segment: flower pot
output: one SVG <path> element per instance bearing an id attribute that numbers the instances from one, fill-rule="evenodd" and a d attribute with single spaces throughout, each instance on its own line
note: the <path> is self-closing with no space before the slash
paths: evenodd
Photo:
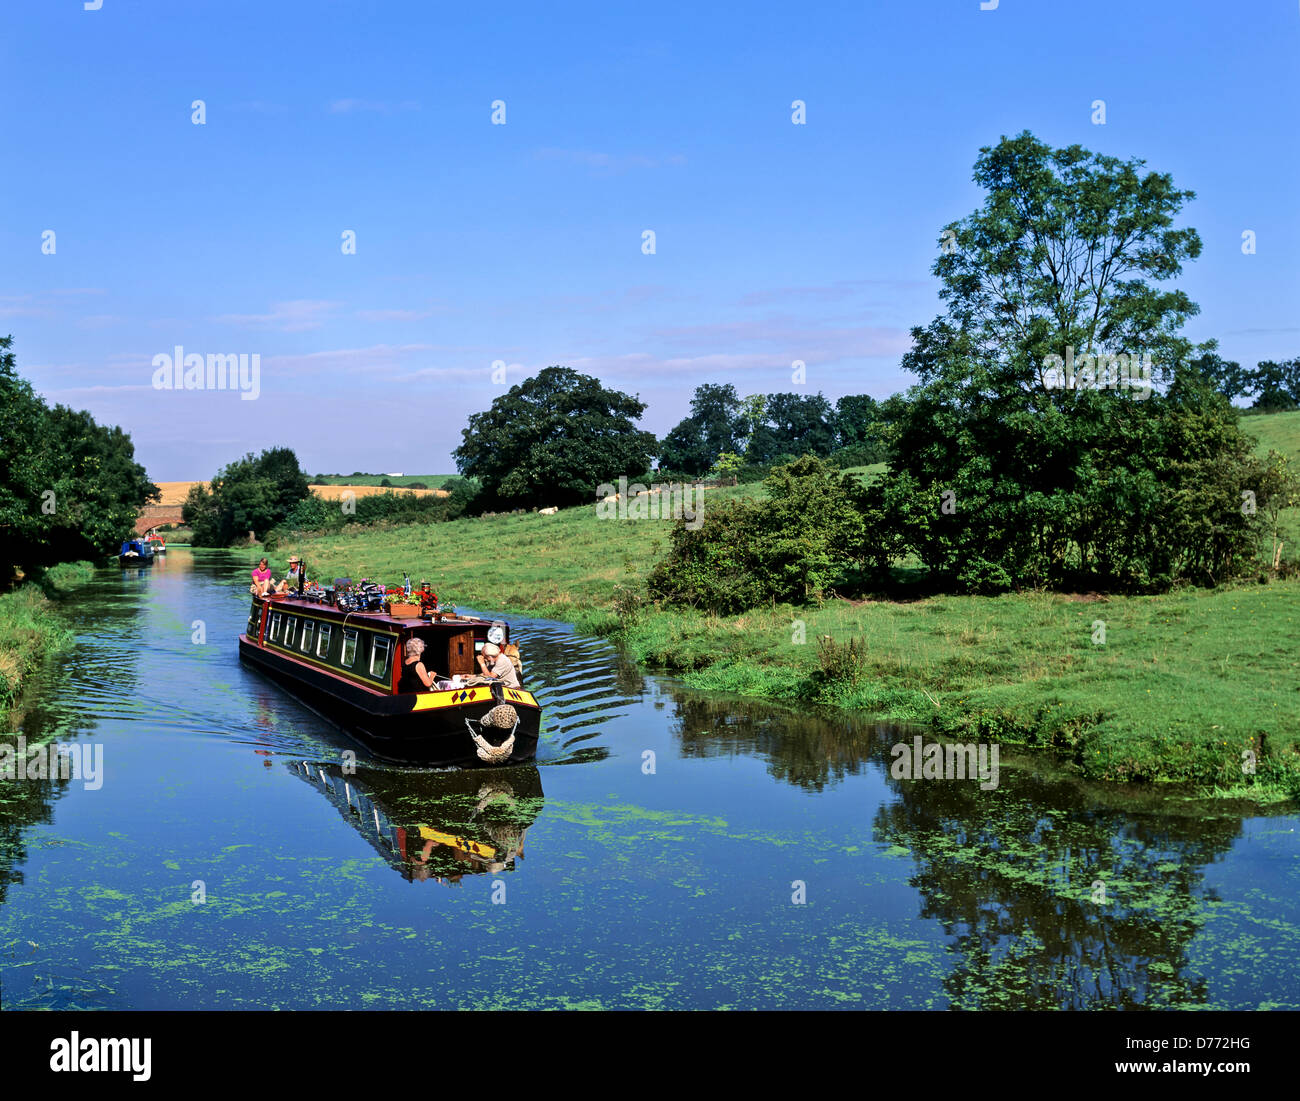
<path id="1" fill-rule="evenodd" d="M 420 605 L 413 603 L 394 603 L 389 605 L 388 614 L 395 618 L 417 618 L 420 611 Z"/>

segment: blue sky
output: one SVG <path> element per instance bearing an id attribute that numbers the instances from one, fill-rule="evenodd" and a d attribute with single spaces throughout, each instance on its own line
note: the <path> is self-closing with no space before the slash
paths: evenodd
<path id="1" fill-rule="evenodd" d="M 1003 1 L 987 12 L 974 0 L 839 4 L 491 4 L 105 0 L 96 12 L 70 0 L 11 2 L 0 52 L 0 126 L 8 154 L 0 185 L 0 331 L 13 333 L 20 370 L 45 395 L 127 428 L 154 479 L 203 478 L 246 450 L 292 445 L 307 471 L 449 472 L 465 419 L 502 392 L 491 366 L 504 361 L 507 386 L 551 363 L 569 364 L 649 403 L 642 426 L 661 435 L 685 414 L 691 390 L 702 381 L 733 382 L 742 394 L 791 389 L 791 362 L 806 362 L 808 392 L 891 394 L 913 381 L 898 365 L 911 329 L 939 311 L 932 266 L 941 227 L 980 205 L 970 172 L 980 147 L 1028 128 L 1044 141 L 1143 159 L 1198 194 L 1183 218 L 1201 232 L 1205 250 L 1179 281 L 1203 310 L 1186 331 L 1247 363 L 1300 354 L 1300 204 L 1297 200 L 1300 14 L 1299 3 Z M 187 352 L 260 354 L 262 396 L 154 390 L 152 358 L 179 345 Z M 793 100 L 806 102 L 806 125 L 791 124 Z M 1257 253 L 1242 255 L 1244 229 L 1256 231 Z M 205 101 L 206 124 L 191 123 L 193 100 Z M 340 250 L 343 231 L 356 232 L 356 255 Z M 1094 99 L 1106 101 L 1106 124 L 1092 123 Z M 491 124 L 494 100 L 505 101 L 505 125 Z M 43 231 L 55 230 L 55 254 L 42 254 Z M 645 229 L 656 233 L 655 255 L 641 252 Z"/>

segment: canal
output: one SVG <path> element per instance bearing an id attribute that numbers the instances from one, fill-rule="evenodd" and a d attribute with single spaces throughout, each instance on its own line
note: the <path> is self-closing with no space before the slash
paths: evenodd
<path id="1" fill-rule="evenodd" d="M 104 570 L 67 602 L 77 642 L 35 677 L 15 724 L 29 744 L 60 742 L 103 753 L 103 782 L 47 777 L 0 780 L 0 1003 L 6 1008 L 112 1009 L 647 1008 L 875 1009 L 1300 1008 L 1300 821 L 1294 813 L 1081 782 L 1049 761 L 1002 750 L 999 782 L 893 779 L 891 747 L 913 735 L 838 714 L 808 714 L 697 692 L 629 665 L 614 648 L 557 623 L 511 617 L 529 685 L 547 707 L 535 766 L 460 772 L 384 767 L 236 658 L 235 638 L 247 619 L 246 555 L 175 548 L 151 571 Z"/>

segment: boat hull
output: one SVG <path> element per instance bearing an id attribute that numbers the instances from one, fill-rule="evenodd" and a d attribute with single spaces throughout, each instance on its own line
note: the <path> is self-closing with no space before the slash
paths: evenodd
<path id="1" fill-rule="evenodd" d="M 371 753 L 382 760 L 404 764 L 484 766 L 465 720 L 479 720 L 500 702 L 514 705 L 519 718 L 513 751 L 504 764 L 524 763 L 535 758 L 540 724 L 540 708 L 520 702 L 532 697 L 524 691 L 511 698 L 511 691 L 499 685 L 468 688 L 460 691 L 394 695 L 376 692 L 257 645 L 246 634 L 239 637 L 240 659 L 281 685 L 305 705 L 360 742 Z M 503 739 L 489 731 L 484 731 L 496 745 Z"/>
<path id="2" fill-rule="evenodd" d="M 154 560 L 152 555 L 147 556 L 135 555 L 119 555 L 119 564 L 123 567 L 145 567 L 153 565 Z"/>

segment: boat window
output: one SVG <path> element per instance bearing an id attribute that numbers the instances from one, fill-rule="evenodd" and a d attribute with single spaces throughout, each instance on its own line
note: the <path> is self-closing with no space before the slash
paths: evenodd
<path id="1" fill-rule="evenodd" d="M 319 628 L 317 646 L 316 652 L 318 657 L 326 658 L 328 655 L 332 632 L 332 626 L 328 624 L 321 624 Z"/>
<path id="2" fill-rule="evenodd" d="M 303 624 L 301 638 L 300 649 L 305 653 L 311 652 L 315 627 L 314 623 L 307 619 Z"/>
<path id="3" fill-rule="evenodd" d="M 271 618 L 271 623 L 269 635 L 270 641 L 275 642 L 279 641 L 282 617 L 281 613 L 274 613 Z"/>
<path id="4" fill-rule="evenodd" d="M 298 621 L 298 617 L 286 615 L 286 618 L 283 642 L 285 646 L 291 648 L 294 644 Z"/>
<path id="5" fill-rule="evenodd" d="M 341 665 L 351 668 L 355 661 L 358 639 L 358 630 L 345 628 L 341 659 Z"/>
<path id="6" fill-rule="evenodd" d="M 391 638 L 376 636 L 373 641 L 370 669 L 370 674 L 377 678 L 383 679 L 388 671 L 388 663 L 392 645 Z"/>

